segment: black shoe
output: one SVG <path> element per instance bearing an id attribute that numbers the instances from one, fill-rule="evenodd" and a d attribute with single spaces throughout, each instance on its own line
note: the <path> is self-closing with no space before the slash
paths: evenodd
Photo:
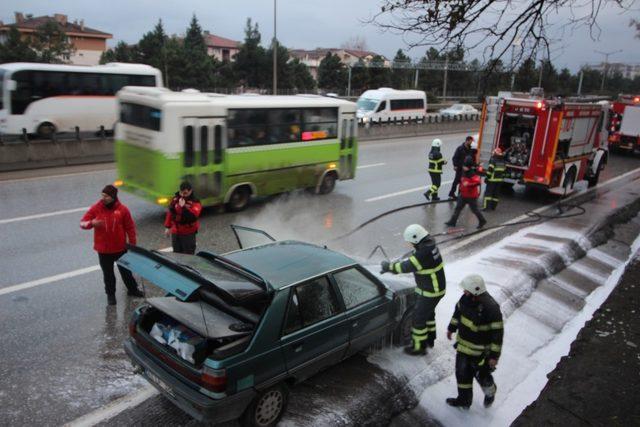
<path id="1" fill-rule="evenodd" d="M 117 303 L 116 298 L 114 294 L 109 294 L 107 295 L 108 301 L 108 305 L 116 305 Z"/>
<path id="2" fill-rule="evenodd" d="M 415 356 L 426 355 L 426 351 L 427 352 L 425 347 L 423 347 L 419 349 L 415 349 L 414 345 L 409 345 L 411 346 L 407 346 L 404 348 L 404 352 L 409 355 Z"/>
<path id="3" fill-rule="evenodd" d="M 461 409 L 467 410 L 471 407 L 470 406 L 469 404 L 464 404 L 460 399 L 456 398 L 447 398 L 446 401 L 447 404 L 453 407 L 457 407 Z"/>
<path id="4" fill-rule="evenodd" d="M 437 196 L 433 196 L 432 199 L 434 201 L 440 201 L 441 199 Z"/>
<path id="5" fill-rule="evenodd" d="M 484 407 L 487 408 L 491 407 L 495 399 L 495 394 L 492 396 L 485 396 L 484 399 Z"/>
<path id="6" fill-rule="evenodd" d="M 448 196 L 450 201 L 456 200 L 458 198 L 454 195 L 449 194 L 449 196 Z"/>
<path id="7" fill-rule="evenodd" d="M 434 341 L 427 341 L 426 344 L 426 346 L 430 348 L 434 348 Z"/>
<path id="8" fill-rule="evenodd" d="M 137 289 L 132 289 L 134 290 L 128 290 L 127 294 L 128 296 L 137 297 L 144 297 L 144 295 L 141 291 Z"/>
<path id="9" fill-rule="evenodd" d="M 487 221 L 484 219 L 483 219 L 479 222 L 479 226 L 478 224 L 477 229 L 481 229 L 482 228 L 486 225 Z"/>
<path id="10" fill-rule="evenodd" d="M 447 225 L 449 227 L 455 227 L 456 225 L 456 223 L 451 221 L 447 221 L 446 223 L 445 221 L 445 225 Z"/>
<path id="11" fill-rule="evenodd" d="M 423 192 L 424 197 L 428 200 L 430 200 L 430 196 L 429 192 L 425 192 L 424 194 Z"/>

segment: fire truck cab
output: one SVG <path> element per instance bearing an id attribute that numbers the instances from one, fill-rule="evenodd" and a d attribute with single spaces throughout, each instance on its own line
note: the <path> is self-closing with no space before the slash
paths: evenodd
<path id="1" fill-rule="evenodd" d="M 608 103 L 578 102 L 570 102 L 560 99 L 546 99 L 524 95 L 507 94 L 507 95 L 487 97 L 483 106 L 481 124 L 478 144 L 480 161 L 486 164 L 496 148 L 500 147 L 505 154 L 506 167 L 505 182 L 509 184 L 523 184 L 528 186 L 544 188 L 555 194 L 569 194 L 573 189 L 575 183 L 581 180 L 587 180 L 590 186 L 596 185 L 601 171 L 605 167 L 608 157 L 606 141 L 606 131 Z"/>
<path id="2" fill-rule="evenodd" d="M 640 95 L 625 95 L 621 94 L 616 101 L 611 104 L 611 114 L 609 126 L 608 144 L 611 150 L 623 150 L 631 152 L 640 152 Z"/>

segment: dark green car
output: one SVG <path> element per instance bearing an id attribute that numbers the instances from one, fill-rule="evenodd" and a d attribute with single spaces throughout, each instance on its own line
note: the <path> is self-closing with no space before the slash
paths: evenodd
<path id="1" fill-rule="evenodd" d="M 129 325 L 130 337 L 125 343 L 125 349 L 138 371 L 166 397 L 183 410 L 200 421 L 221 422 L 241 417 L 244 425 L 270 426 L 278 422 L 286 407 L 288 387 L 382 340 L 393 339 L 396 345 L 404 344 L 409 340 L 411 310 L 414 300 L 413 288 L 395 289 L 384 283 L 351 258 L 325 248 L 297 241 L 275 241 L 264 232 L 233 225 L 242 249 L 222 256 L 203 251 L 195 255 L 163 253 L 132 247 L 117 263 L 162 289 L 163 293 L 151 298 L 146 288 L 146 302 L 135 310 Z M 261 239 L 269 243 L 255 245 Z"/>

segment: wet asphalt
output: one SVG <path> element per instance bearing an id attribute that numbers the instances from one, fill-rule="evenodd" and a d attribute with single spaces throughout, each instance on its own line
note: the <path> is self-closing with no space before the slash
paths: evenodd
<path id="1" fill-rule="evenodd" d="M 96 255 L 92 248 L 92 233 L 79 229 L 79 220 L 86 208 L 96 201 L 103 186 L 113 181 L 116 173 L 102 165 L 86 171 L 68 170 L 43 171 L 43 176 L 16 180 L 9 174 L 0 175 L 0 290 L 64 274 L 63 279 L 0 295 L 0 321 L 3 327 L 0 355 L 0 419 L 11 425 L 59 425 L 73 420 L 144 387 L 146 382 L 133 374 L 122 349 L 128 317 L 139 300 L 128 299 L 119 280 L 116 307 L 107 307 Z M 409 138 L 364 143 L 360 146 L 359 167 L 355 180 L 338 182 L 334 193 L 324 196 L 312 195 L 302 191 L 256 200 L 245 212 L 230 214 L 211 207 L 204 212 L 197 247 L 222 253 L 238 248 L 228 225 L 235 223 L 264 229 L 278 239 L 292 238 L 323 244 L 362 260 L 380 243 L 391 257 L 400 255 L 408 249 L 402 241 L 401 232 L 408 223 L 420 222 L 434 233 L 442 231 L 453 207 L 450 203 L 413 208 L 383 218 L 343 239 L 335 240 L 370 218 L 391 209 L 423 201 L 422 190 L 406 191 L 427 186 L 426 157 L 429 138 Z M 290 409 L 294 419 L 304 423 L 305 417 L 296 418 L 295 399 L 304 400 L 305 390 L 320 389 L 309 395 L 312 399 L 327 394 L 322 384 L 334 384 L 340 380 L 339 371 L 352 372 L 352 385 L 374 389 L 392 381 L 389 374 L 368 364 L 363 358 L 356 358 L 315 378 L 293 395 Z M 163 235 L 163 209 L 123 193 L 121 200 L 130 208 L 138 228 L 138 244 L 157 250 L 171 245 Z M 498 211 L 486 216 L 490 224 L 498 224 L 555 201 L 553 197 L 518 189 L 503 196 Z M 174 420 L 174 424 L 194 424 L 189 418 L 158 396 L 117 419 L 124 424 L 129 420 Z M 600 178 L 604 181 L 638 167 L 640 159 L 614 155 Z M 442 136 L 444 157 L 450 158 L 465 134 Z M 475 229 L 476 218 L 465 210 L 458 225 Z M 445 182 L 453 179 L 453 168 L 447 164 L 443 178 Z M 43 217 L 28 217 L 69 210 L 78 211 Z M 348 398 L 348 388 L 343 388 L 337 399 Z M 328 398 L 317 405 L 340 405 Z M 444 184 L 441 197 L 448 192 L 449 184 Z M 498 232 L 487 239 L 501 238 Z M 378 419 L 383 426 L 385 416 Z"/>

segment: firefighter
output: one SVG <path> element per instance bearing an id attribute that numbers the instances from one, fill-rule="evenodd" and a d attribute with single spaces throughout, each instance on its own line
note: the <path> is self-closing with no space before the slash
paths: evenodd
<path id="1" fill-rule="evenodd" d="M 426 229 L 416 223 L 407 227 L 403 234 L 404 240 L 412 245 L 414 249 L 411 256 L 406 260 L 390 264 L 389 261 L 382 261 L 381 266 L 382 272 L 389 272 L 396 274 L 413 272 L 416 283 L 415 291 L 418 295 L 416 304 L 413 314 L 412 343 L 404 349 L 405 353 L 412 355 L 425 355 L 428 347 L 433 347 L 436 335 L 435 309 L 438 303 L 445 293 L 446 283 L 443 260 L 434 240 L 429 234 Z"/>
<path id="2" fill-rule="evenodd" d="M 488 166 L 485 179 L 486 185 L 483 203 L 483 210 L 495 210 L 498 204 L 499 200 L 498 196 L 501 185 L 503 181 L 506 168 L 506 163 L 504 159 L 504 154 L 499 146 L 494 151 Z"/>
<path id="3" fill-rule="evenodd" d="M 473 394 L 473 378 L 475 377 L 484 392 L 484 406 L 488 408 L 493 404 L 497 387 L 491 374 L 495 369 L 500 356 L 503 337 L 503 322 L 499 304 L 488 294 L 483 278 L 479 275 L 473 274 L 464 278 L 460 284 L 464 293 L 457 303 L 447 331 L 447 337 L 450 341 L 452 336 L 456 332 L 456 363 L 455 368 L 458 391 L 458 396 L 454 398 L 447 398 L 446 403 L 451 406 L 467 409 L 471 406 Z"/>
<path id="4" fill-rule="evenodd" d="M 445 223 L 448 227 L 454 227 L 461 212 L 465 205 L 468 205 L 479 221 L 478 229 L 482 228 L 486 223 L 486 220 L 478 209 L 477 200 L 480 194 L 481 179 L 476 170 L 476 165 L 472 156 L 468 156 L 464 161 L 464 165 L 462 168 L 464 172 L 460 184 L 460 192 L 454 212 L 450 220 Z"/>
<path id="5" fill-rule="evenodd" d="M 441 177 L 443 172 L 442 168 L 447 162 L 443 157 L 441 151 L 441 145 L 442 143 L 440 139 L 434 139 L 431 144 L 431 148 L 428 159 L 428 170 L 432 184 L 424 194 L 426 199 L 436 201 L 441 200 L 438 196 L 438 191 L 441 184 Z"/>
<path id="6" fill-rule="evenodd" d="M 465 140 L 461 145 L 457 147 L 452 158 L 453 166 L 456 174 L 449 193 L 449 199 L 456 199 L 456 190 L 461 180 L 463 173 L 463 163 L 467 156 L 472 155 L 471 146 L 474 139 L 472 136 L 467 136 Z"/>

